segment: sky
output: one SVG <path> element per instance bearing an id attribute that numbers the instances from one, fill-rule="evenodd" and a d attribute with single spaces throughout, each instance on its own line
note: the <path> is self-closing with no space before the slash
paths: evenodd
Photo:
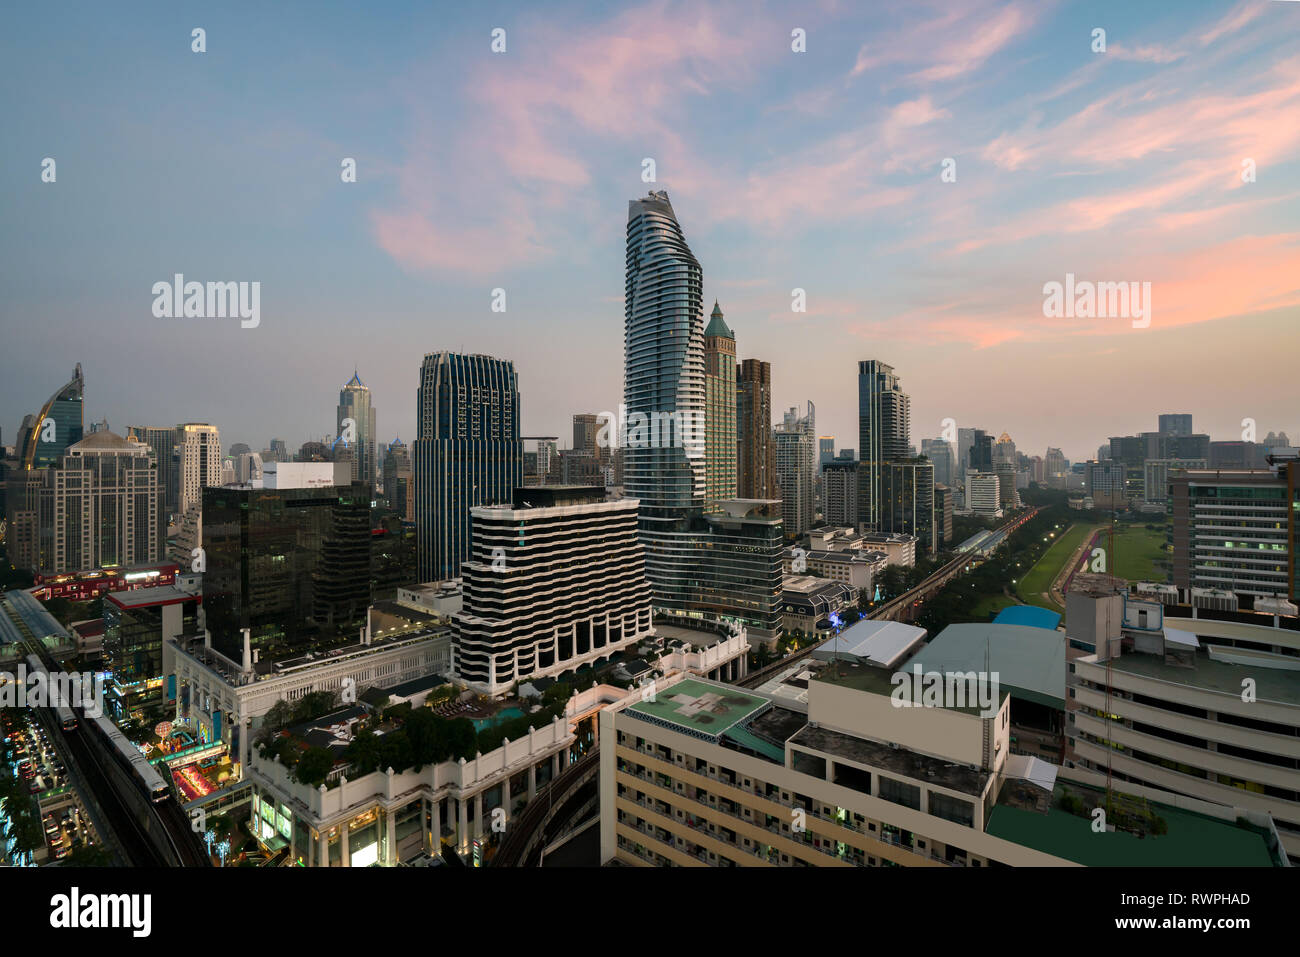
<path id="1" fill-rule="evenodd" d="M 231 3 L 208 9 L 170 4 L 20 6 L 8 11 L 0 48 L 0 426 L 4 440 L 84 363 L 87 423 L 106 417 L 113 429 L 203 420 L 221 427 L 223 445 L 305 441 L 334 431 L 338 391 L 356 370 L 372 390 L 380 441 L 413 440 L 420 358 L 443 349 L 512 358 L 519 374 L 523 434 L 571 436 L 572 413 L 616 410 L 622 397 L 624 240 L 628 199 L 667 189 L 704 276 L 705 314 L 718 299 L 743 357 L 771 361 L 774 412 L 813 400 L 820 432 L 856 448 L 857 361 L 876 358 L 894 366 L 912 400 L 912 443 L 942 434 L 944 420 L 1009 436 L 1029 455 L 1057 445 L 1074 461 L 1091 457 L 1108 436 L 1154 430 L 1159 412 L 1189 412 L 1214 439 L 1241 439 L 1244 420 L 1300 438 L 1300 2 L 996 3 L 769 4 L 663 0 L 641 4 Z M 260 320 L 155 317 L 153 286 L 179 272 L 188 280 L 260 282 Z M 1150 322 L 1045 315 L 1046 283 L 1150 282 Z M 344 159 L 356 160 L 356 182 L 342 182 Z M 203 28 L 206 51 L 194 52 L 193 29 Z"/>

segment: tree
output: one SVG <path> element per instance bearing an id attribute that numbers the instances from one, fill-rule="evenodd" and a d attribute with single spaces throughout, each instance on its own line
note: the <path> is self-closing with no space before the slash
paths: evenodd
<path id="1" fill-rule="evenodd" d="M 311 747 L 306 750 L 297 764 L 294 774 L 295 779 L 301 783 L 316 787 L 324 783 L 325 779 L 334 766 L 335 760 L 333 752 L 329 749 L 321 747 Z"/>

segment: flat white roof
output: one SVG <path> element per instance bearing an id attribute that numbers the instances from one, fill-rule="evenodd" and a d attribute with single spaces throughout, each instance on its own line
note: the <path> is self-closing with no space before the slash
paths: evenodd
<path id="1" fill-rule="evenodd" d="M 1164 636 L 1166 643 L 1170 643 L 1194 649 L 1200 647 L 1200 642 L 1197 636 L 1193 633 L 1173 628 L 1164 627 Z"/>
<path id="2" fill-rule="evenodd" d="M 927 631 L 923 628 L 892 621 L 862 620 L 849 627 L 839 635 L 828 641 L 813 652 L 813 656 L 822 660 L 830 660 L 834 658 L 854 658 L 862 662 L 882 667 L 893 667 L 924 639 Z"/>

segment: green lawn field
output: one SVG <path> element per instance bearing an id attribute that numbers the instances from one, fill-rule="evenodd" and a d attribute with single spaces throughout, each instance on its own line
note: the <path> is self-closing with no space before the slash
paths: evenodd
<path id="1" fill-rule="evenodd" d="M 1041 605 L 1060 612 L 1065 611 L 1044 595 L 1048 590 L 1062 567 L 1074 551 L 1098 527 L 1090 524 L 1073 524 L 1063 533 L 1058 535 L 1057 540 L 1023 576 L 1019 578 L 1015 587 L 1018 594 L 1027 603 Z"/>

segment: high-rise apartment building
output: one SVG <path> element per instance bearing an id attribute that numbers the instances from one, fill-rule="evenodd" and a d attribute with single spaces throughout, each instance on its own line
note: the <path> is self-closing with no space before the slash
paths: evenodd
<path id="1" fill-rule="evenodd" d="M 189 567 L 195 552 L 202 544 L 202 497 L 204 488 L 221 486 L 222 482 L 223 459 L 219 431 L 215 426 L 203 423 L 189 423 L 176 426 L 174 471 L 177 488 L 177 517 L 180 527 L 171 549 L 171 559 Z"/>
<path id="2" fill-rule="evenodd" d="M 823 516 L 829 526 L 856 528 L 858 523 L 857 492 L 857 462 L 834 460 L 823 465 Z"/>
<path id="3" fill-rule="evenodd" d="M 518 380 L 512 361 L 483 356 L 443 352 L 425 355 L 417 397 L 417 436 L 414 449 L 415 516 L 419 542 L 419 575 L 423 582 L 457 577 L 470 545 L 470 508 L 510 501 L 515 488 L 522 485 L 522 442 L 520 438 Z"/>
<path id="4" fill-rule="evenodd" d="M 594 413 L 580 413 L 573 415 L 573 436 L 572 449 L 574 453 L 596 457 L 598 453 L 598 445 L 597 440 L 600 429 L 599 416 Z"/>
<path id="5" fill-rule="evenodd" d="M 755 359 L 745 359 L 740 364 L 737 374 L 737 392 L 738 472 L 739 497 L 747 499 L 772 499 L 776 497 L 775 465 L 772 438 L 771 370 L 768 362 Z"/>
<path id="6" fill-rule="evenodd" d="M 377 474 L 376 441 L 376 411 L 373 407 L 371 393 L 354 370 L 354 375 L 340 391 L 336 415 L 336 445 L 343 445 L 352 451 L 352 481 L 362 481 L 375 486 Z"/>
<path id="7" fill-rule="evenodd" d="M 153 459 L 158 478 L 159 503 L 158 516 L 159 525 L 158 540 L 158 553 L 160 558 L 165 556 L 169 517 L 176 508 L 177 484 L 175 475 L 176 463 L 176 430 L 174 426 L 164 427 L 137 426 L 128 428 L 127 438 L 147 444 L 153 452 Z"/>
<path id="8" fill-rule="evenodd" d="M 864 360 L 858 366 L 859 418 L 859 481 L 858 508 L 861 521 L 873 528 L 879 528 L 881 503 L 881 469 L 884 463 L 908 458 L 910 441 L 910 397 L 902 391 L 899 378 L 892 367 L 878 360 Z"/>
<path id="9" fill-rule="evenodd" d="M 719 305 L 716 301 L 704 334 L 706 402 L 705 416 L 706 489 L 705 511 L 716 511 L 721 501 L 738 497 L 737 469 L 738 459 L 736 356 L 736 346 L 734 334 L 725 321 Z"/>
<path id="10" fill-rule="evenodd" d="M 637 524 L 637 501 L 630 499 L 606 501 L 604 488 L 555 486 L 519 488 L 511 504 L 472 508 L 471 556 L 462 564 L 464 608 L 453 616 L 453 659 L 456 675 L 482 694 L 498 695 L 524 679 L 548 677 L 604 659 L 635 645 L 652 633 L 651 596 Z"/>
<path id="11" fill-rule="evenodd" d="M 815 455 L 811 437 L 803 428 L 782 426 L 773 431 L 773 444 L 778 494 L 782 503 L 782 514 L 786 535 L 796 537 L 803 535 L 812 525 L 814 517 L 814 497 Z"/>
<path id="12" fill-rule="evenodd" d="M 69 447 L 57 466 L 42 470 L 41 526 L 51 529 L 51 546 L 42 572 L 56 574 L 115 565 L 126 567 L 153 563 L 159 560 L 158 520 L 159 496 L 152 451 L 146 444 L 122 438 L 108 430 L 98 430 Z"/>

